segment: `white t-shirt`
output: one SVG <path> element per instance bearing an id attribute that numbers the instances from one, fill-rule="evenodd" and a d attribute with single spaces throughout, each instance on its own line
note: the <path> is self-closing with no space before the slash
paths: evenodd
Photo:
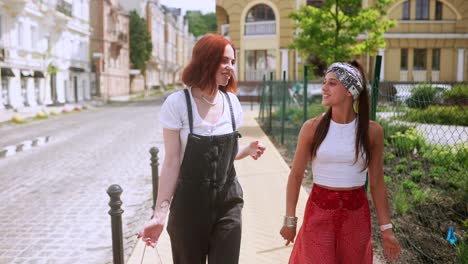
<path id="1" fill-rule="evenodd" d="M 171 94 L 164 102 L 159 113 L 160 123 L 163 128 L 174 130 L 180 130 L 181 153 L 181 157 L 180 161 L 182 162 L 187 142 L 187 137 L 190 132 L 186 98 L 183 90 Z M 226 97 L 223 93 L 219 94 L 223 97 L 223 113 L 215 125 L 201 119 L 195 102 L 191 93 L 191 89 L 187 89 L 189 90 L 192 107 L 193 125 L 193 133 L 199 135 L 207 136 L 227 134 L 233 132 L 230 109 Z M 236 126 L 236 130 L 241 126 L 242 118 L 242 108 L 237 96 L 228 92 L 229 97 L 232 105 Z"/>

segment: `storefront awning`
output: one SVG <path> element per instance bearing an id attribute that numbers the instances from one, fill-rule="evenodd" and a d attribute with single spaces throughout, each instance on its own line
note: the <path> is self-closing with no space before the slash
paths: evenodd
<path id="1" fill-rule="evenodd" d="M 34 71 L 34 78 L 44 78 L 45 77 L 43 73 L 44 72 L 38 71 Z"/>
<path id="2" fill-rule="evenodd" d="M 73 67 L 69 67 L 70 72 L 71 71 L 79 72 L 83 72 L 86 71 L 82 68 L 76 67 L 71 66 Z"/>
<path id="3" fill-rule="evenodd" d="M 11 69 L 9 68 L 1 68 L 1 76 L 4 77 L 15 77 L 15 75 Z"/>
<path id="4" fill-rule="evenodd" d="M 33 72 L 30 70 L 20 70 L 21 76 L 22 77 L 33 77 Z"/>

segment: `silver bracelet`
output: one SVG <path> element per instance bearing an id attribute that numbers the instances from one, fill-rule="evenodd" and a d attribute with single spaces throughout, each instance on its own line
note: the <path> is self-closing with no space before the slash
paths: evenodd
<path id="1" fill-rule="evenodd" d="M 381 232 L 385 231 L 386 230 L 394 228 L 392 227 L 394 226 L 390 223 L 388 224 L 380 225 L 380 227 L 379 227 Z"/>
<path id="2" fill-rule="evenodd" d="M 284 216 L 284 219 L 283 226 L 288 227 L 295 227 L 297 226 L 297 222 L 298 218 L 297 217 L 289 216 Z"/>

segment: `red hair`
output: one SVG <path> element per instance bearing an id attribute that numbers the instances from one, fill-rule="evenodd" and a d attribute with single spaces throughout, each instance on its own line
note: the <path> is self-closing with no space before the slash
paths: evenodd
<path id="1" fill-rule="evenodd" d="M 232 42 L 226 39 L 222 35 L 207 34 L 198 41 L 193 48 L 192 53 L 192 58 L 189 64 L 183 71 L 182 80 L 184 84 L 190 87 L 196 87 L 203 90 L 207 89 L 211 90 L 210 93 L 215 92 L 215 89 L 220 89 L 225 92 L 237 93 L 237 83 L 233 75 L 226 86 L 221 86 L 217 87 L 216 80 L 216 73 L 223 59 L 226 46 L 229 45 L 234 49 L 234 57 L 236 58 L 235 48 Z"/>

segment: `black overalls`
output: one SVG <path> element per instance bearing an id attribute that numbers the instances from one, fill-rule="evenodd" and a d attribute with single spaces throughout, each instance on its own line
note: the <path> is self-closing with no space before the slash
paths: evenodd
<path id="1" fill-rule="evenodd" d="M 193 122 L 192 107 L 189 92 L 185 89 L 190 130 L 175 193 L 172 200 L 167 229 L 170 236 L 174 264 L 187 264 L 206 263 L 206 256 L 210 264 L 238 264 L 241 236 L 241 212 L 243 205 L 243 195 L 241 187 L 237 179 L 233 162 L 238 150 L 238 139 L 240 135 L 236 130 L 233 108 L 228 94 L 222 93 L 228 100 L 233 132 L 225 135 L 205 136 L 193 134 Z"/>

